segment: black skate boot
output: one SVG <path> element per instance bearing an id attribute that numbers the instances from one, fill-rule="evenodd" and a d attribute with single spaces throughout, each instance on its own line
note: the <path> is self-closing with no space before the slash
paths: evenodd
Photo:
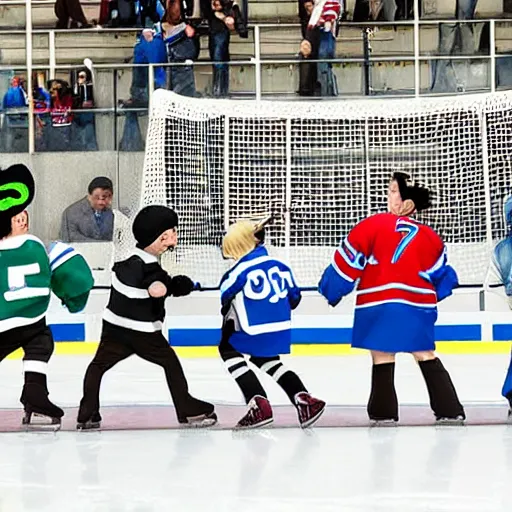
<path id="1" fill-rule="evenodd" d="M 25 372 L 25 382 L 20 400 L 24 407 L 25 414 L 23 418 L 22 423 L 27 430 L 45 430 L 56 431 L 61 429 L 61 419 L 65 412 L 48 399 L 47 380 L 46 375 L 34 372 Z"/>
<path id="2" fill-rule="evenodd" d="M 101 425 L 102 418 L 100 414 L 95 412 L 89 420 L 83 422 L 79 421 L 77 421 L 76 429 L 80 431 L 91 430 L 96 430 L 100 429 Z"/>
<path id="3" fill-rule="evenodd" d="M 237 424 L 235 428 L 238 429 L 252 429 L 267 426 L 273 422 L 273 414 L 271 406 L 267 398 L 260 396 L 255 396 L 248 404 L 249 408 L 246 414 Z"/>
<path id="4" fill-rule="evenodd" d="M 324 411 L 326 406 L 325 402 L 312 396 L 309 393 L 303 392 L 297 394 L 295 397 L 295 405 L 297 409 L 300 426 L 306 428 L 310 427 L 319 420 Z"/>
<path id="5" fill-rule="evenodd" d="M 188 411 L 195 411 L 188 416 L 178 416 L 178 421 L 181 425 L 189 427 L 201 428 L 210 427 L 216 424 L 218 420 L 216 413 L 215 413 L 213 404 L 191 397 L 193 405 L 188 407 Z"/>

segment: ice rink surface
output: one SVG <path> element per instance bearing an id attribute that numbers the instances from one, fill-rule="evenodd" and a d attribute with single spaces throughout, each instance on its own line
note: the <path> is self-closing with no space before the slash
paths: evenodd
<path id="1" fill-rule="evenodd" d="M 272 428 L 250 432 L 179 430 L 107 432 L 12 433 L 0 435 L 0 512 L 64 510 L 71 512 L 255 511 L 418 512 L 493 512 L 512 511 L 512 426 L 474 427 L 319 428 L 308 431 Z M 289 357 L 284 360 L 300 374 L 311 392 L 333 405 L 365 405 L 370 383 L 370 360 L 365 356 L 334 357 Z M 441 356 L 465 404 L 484 403 L 502 407 L 504 418 L 508 410 L 500 392 L 509 357 L 500 355 Z M 121 363 L 105 376 L 102 391 L 102 406 L 129 404 L 168 404 L 170 399 L 161 370 L 134 357 Z M 218 403 L 242 403 L 239 392 L 218 359 L 183 359 L 193 395 Z M 91 356 L 57 356 L 51 361 L 49 383 L 52 400 L 62 407 L 76 407 L 81 397 L 82 378 Z M 419 369 L 407 356 L 401 356 L 397 366 L 397 390 L 402 404 L 429 403 Z M 22 381 L 22 361 L 9 359 L 0 364 L 0 408 L 18 408 Z M 262 379 L 274 404 L 286 404 L 286 397 L 268 377 Z"/>

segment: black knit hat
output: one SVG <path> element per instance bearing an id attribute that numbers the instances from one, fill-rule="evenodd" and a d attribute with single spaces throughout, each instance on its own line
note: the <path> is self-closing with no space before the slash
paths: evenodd
<path id="1" fill-rule="evenodd" d="M 137 247 L 143 249 L 150 245 L 163 233 L 178 226 L 178 216 L 175 211 L 164 206 L 152 205 L 144 208 L 138 213 L 133 223 L 132 230 L 137 243 Z"/>
<path id="2" fill-rule="evenodd" d="M 25 210 L 28 205 L 32 202 L 35 192 L 35 186 L 32 174 L 26 166 L 21 164 L 17 164 L 0 171 L 0 239 L 9 235 L 11 231 L 11 218 Z"/>

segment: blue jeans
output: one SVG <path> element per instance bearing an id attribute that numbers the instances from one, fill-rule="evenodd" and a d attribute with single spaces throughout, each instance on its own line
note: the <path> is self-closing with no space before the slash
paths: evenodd
<path id="1" fill-rule="evenodd" d="M 195 97 L 197 96 L 193 66 L 170 66 L 170 90 L 176 93 L 184 96 Z M 197 48 L 195 39 L 186 37 L 175 44 L 166 44 L 168 63 L 181 63 L 187 60 L 195 60 L 197 57 Z"/>
<path id="2" fill-rule="evenodd" d="M 209 40 L 209 47 L 210 59 L 214 62 L 224 62 L 221 64 L 213 64 L 213 82 L 212 93 L 214 97 L 226 97 L 229 92 L 229 64 L 226 63 L 230 60 L 229 48 L 230 36 L 229 30 L 220 32 L 210 33 Z"/>
<path id="3" fill-rule="evenodd" d="M 454 63 L 449 60 L 432 61 L 432 90 L 436 92 L 455 92 L 458 90 L 464 90 L 468 81 L 470 70 L 470 62 L 466 60 L 462 62 Z M 448 23 L 439 25 L 439 44 L 438 51 L 441 56 L 453 55 L 456 49 L 458 43 L 460 40 L 460 54 L 466 56 L 475 54 L 475 41 L 472 24 L 467 23 Z M 457 0 L 456 11 L 456 20 L 462 20 L 474 19 L 475 12 L 478 0 Z"/>
<path id="4" fill-rule="evenodd" d="M 332 70 L 332 64 L 328 62 L 323 62 L 317 64 L 317 78 L 320 85 L 320 93 L 322 97 L 327 96 L 336 96 L 338 95 L 336 80 Z M 333 59 L 335 56 L 335 52 L 336 40 L 331 31 L 327 32 L 322 30 L 320 36 L 318 55 L 318 59 Z"/>

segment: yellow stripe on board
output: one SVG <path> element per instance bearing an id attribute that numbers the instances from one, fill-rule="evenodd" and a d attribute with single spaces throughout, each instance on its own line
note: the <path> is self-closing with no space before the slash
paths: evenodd
<path id="1" fill-rule="evenodd" d="M 437 342 L 437 352 L 441 354 L 510 354 L 512 346 L 512 342 L 457 342 L 452 341 L 448 342 Z M 292 345 L 292 356 L 330 356 L 353 355 L 364 355 L 366 351 L 358 349 L 353 349 L 347 344 L 318 344 L 314 345 Z M 94 355 L 99 342 L 56 342 L 54 354 L 61 355 Z M 207 358 L 219 357 L 216 345 L 206 347 L 176 347 L 176 352 L 181 357 L 190 358 L 209 357 Z M 8 356 L 8 359 L 19 359 L 23 357 L 23 353 L 21 349 Z"/>

